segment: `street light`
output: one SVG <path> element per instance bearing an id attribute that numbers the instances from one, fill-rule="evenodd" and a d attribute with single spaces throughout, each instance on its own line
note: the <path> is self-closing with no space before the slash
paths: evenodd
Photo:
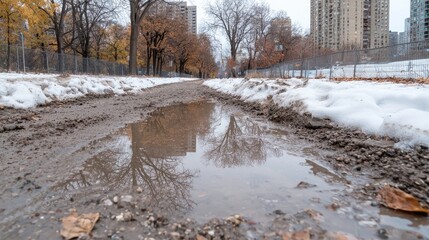
<path id="1" fill-rule="evenodd" d="M 25 58 L 24 41 L 24 36 L 22 32 L 20 32 L 21 38 L 22 53 L 23 63 L 23 70 L 25 74 L 26 72 Z"/>

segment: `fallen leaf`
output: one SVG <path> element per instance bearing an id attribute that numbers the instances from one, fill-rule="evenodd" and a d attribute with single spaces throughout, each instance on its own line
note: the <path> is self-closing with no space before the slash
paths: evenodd
<path id="1" fill-rule="evenodd" d="M 418 213 L 424 213 L 429 214 L 429 209 L 423 208 L 420 203 L 415 197 L 396 188 L 392 187 L 386 184 L 379 192 L 377 196 L 377 200 L 383 205 L 387 207 L 392 209 Z"/>
<path id="2" fill-rule="evenodd" d="M 283 234 L 282 239 L 285 240 L 310 240 L 310 231 L 308 229 L 306 230 L 301 231 L 297 232 L 290 233 L 292 232 L 290 232 Z"/>
<path id="3" fill-rule="evenodd" d="M 197 235 L 196 240 L 207 240 L 207 238 L 203 237 L 205 236 Z"/>
<path id="4" fill-rule="evenodd" d="M 76 211 L 73 211 L 70 215 L 62 219 L 63 228 L 61 229 L 60 233 L 62 237 L 63 237 L 67 240 L 79 237 L 80 235 L 84 233 L 86 234 L 90 234 L 101 214 L 97 213 L 93 213 L 78 215 Z"/>
<path id="5" fill-rule="evenodd" d="M 338 232 L 331 232 L 327 234 L 326 235 L 326 239 L 329 240 L 357 240 L 357 238 L 349 234 Z"/>

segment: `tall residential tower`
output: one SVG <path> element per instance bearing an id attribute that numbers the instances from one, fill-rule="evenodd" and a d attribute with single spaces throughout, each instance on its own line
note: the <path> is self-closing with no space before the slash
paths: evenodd
<path id="1" fill-rule="evenodd" d="M 335 50 L 352 49 L 363 49 L 382 47 L 388 45 L 389 33 L 389 0 L 311 0 L 311 33 L 316 46 L 320 49 L 331 49 Z"/>
<path id="2" fill-rule="evenodd" d="M 410 17 L 410 38 L 411 42 L 421 41 L 428 40 L 429 38 L 429 1 L 427 0 L 411 0 Z"/>

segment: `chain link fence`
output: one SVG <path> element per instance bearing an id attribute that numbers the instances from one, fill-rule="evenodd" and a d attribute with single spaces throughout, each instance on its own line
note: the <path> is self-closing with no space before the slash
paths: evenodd
<path id="1" fill-rule="evenodd" d="M 83 74 L 93 74 L 116 75 L 120 76 L 128 74 L 128 65 L 91 58 L 84 58 L 80 56 L 67 54 L 59 54 L 54 52 L 44 51 L 37 49 L 28 49 L 24 48 L 20 45 L 0 45 L 0 72 L 12 71 L 15 72 L 26 72 L 49 73 L 60 73 Z"/>
<path id="2" fill-rule="evenodd" d="M 271 77 L 284 78 L 296 77 L 307 78 L 327 78 L 331 79 L 340 78 L 429 78 L 429 40 L 425 41 L 409 43 L 374 49 L 363 50 L 343 51 L 330 54 L 280 63 L 267 68 L 253 70 L 249 70 L 245 73 L 267 78 Z"/>

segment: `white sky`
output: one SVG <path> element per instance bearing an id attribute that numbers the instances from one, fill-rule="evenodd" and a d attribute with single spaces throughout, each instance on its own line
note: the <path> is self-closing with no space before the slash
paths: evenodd
<path id="1" fill-rule="evenodd" d="M 293 23 L 301 26 L 305 30 L 309 31 L 310 27 L 310 0 L 264 0 L 269 4 L 273 10 L 282 10 L 286 11 L 291 18 Z M 390 0 L 390 30 L 395 31 L 404 31 L 404 22 L 405 18 L 409 17 L 410 13 L 410 0 Z M 205 6 L 210 1 L 204 0 L 187 0 L 188 4 L 197 6 L 198 23 L 199 27 L 200 27 L 206 17 L 204 10 Z"/>

